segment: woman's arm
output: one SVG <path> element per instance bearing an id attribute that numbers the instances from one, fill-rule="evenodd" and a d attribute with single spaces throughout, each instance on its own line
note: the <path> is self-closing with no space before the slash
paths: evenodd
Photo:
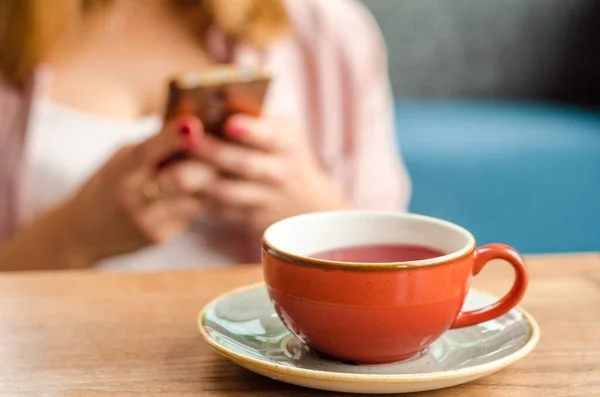
<path id="1" fill-rule="evenodd" d="M 350 181 L 348 195 L 353 207 L 360 209 L 393 210 L 404 211 L 408 210 L 411 190 L 410 178 L 400 153 L 395 135 L 394 100 L 389 79 L 386 46 L 380 30 L 372 16 L 365 6 L 353 0 L 332 0 L 327 2 L 329 30 L 334 37 L 349 72 L 347 80 L 343 83 L 348 86 L 352 105 L 352 133 L 346 136 L 350 150 L 346 155 L 342 167 L 346 168 Z"/>
<path id="2" fill-rule="evenodd" d="M 48 212 L 37 219 L 28 227 L 0 246 L 0 271 L 21 270 L 43 270 L 72 268 L 86 268 L 92 265 L 90 259 L 86 256 L 85 251 L 78 243 L 68 224 L 67 208 L 60 207 Z"/>
<path id="3" fill-rule="evenodd" d="M 355 97 L 358 102 L 357 122 L 358 126 L 355 137 L 354 167 L 353 174 L 356 182 L 353 193 L 354 204 L 360 208 L 407 211 L 410 199 L 411 187 L 410 179 L 400 153 L 395 133 L 394 100 L 389 79 L 386 45 L 378 27 L 370 14 L 366 10 L 359 14 L 362 23 L 358 24 L 362 33 L 356 35 L 364 37 L 352 48 L 353 60 L 357 63 L 356 86 Z"/>

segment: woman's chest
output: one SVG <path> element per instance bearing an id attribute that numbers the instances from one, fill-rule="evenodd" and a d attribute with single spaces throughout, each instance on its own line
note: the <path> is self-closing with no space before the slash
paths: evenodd
<path id="1" fill-rule="evenodd" d="M 173 76 L 206 69 L 219 62 L 212 53 L 208 54 L 198 44 L 182 39 L 174 42 L 157 41 L 141 47 L 139 40 L 124 39 L 124 43 L 92 43 L 74 59 L 52 67 L 53 73 L 48 95 L 53 101 L 85 113 L 106 117 L 126 119 L 152 114 L 163 114 L 168 97 L 168 85 Z M 310 100 L 310 91 L 315 89 L 318 82 L 309 79 L 305 55 L 290 40 L 282 39 L 263 52 L 241 46 L 232 50 L 232 54 L 226 56 L 235 64 L 265 66 L 271 71 L 273 78 L 271 82 L 264 107 L 266 115 L 275 115 L 293 118 L 304 125 L 313 114 L 309 108 L 318 105 Z"/>

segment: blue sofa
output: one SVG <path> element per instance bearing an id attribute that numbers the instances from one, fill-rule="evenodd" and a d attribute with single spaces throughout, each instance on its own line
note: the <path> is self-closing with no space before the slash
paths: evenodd
<path id="1" fill-rule="evenodd" d="M 594 112 L 547 105 L 509 102 L 427 101 L 399 101 L 396 108 L 398 140 L 413 181 L 411 212 L 432 215 L 453 221 L 466 227 L 472 231 L 479 243 L 502 242 L 513 246 L 524 253 L 546 253 L 584 251 L 600 251 L 600 115 Z"/>
<path id="2" fill-rule="evenodd" d="M 566 6 L 564 0 L 363 0 L 380 24 L 388 45 L 391 80 L 398 100 L 396 107 L 398 141 L 413 181 L 411 211 L 441 217 L 458 223 L 472 230 L 479 243 L 505 242 L 525 253 L 552 253 L 582 251 L 600 251 L 600 114 L 596 110 L 600 104 L 600 2 L 592 0 L 574 0 Z"/>

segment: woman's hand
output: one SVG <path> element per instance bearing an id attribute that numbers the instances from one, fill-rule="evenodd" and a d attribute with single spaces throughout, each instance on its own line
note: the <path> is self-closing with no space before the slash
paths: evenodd
<path id="1" fill-rule="evenodd" d="M 231 118 L 226 125 L 225 134 L 234 142 L 226 142 L 209 135 L 202 136 L 197 152 L 198 156 L 209 164 L 233 177 L 220 177 L 209 190 L 208 195 L 212 200 L 212 210 L 224 219 L 247 226 L 257 232 L 261 232 L 273 222 L 291 216 L 308 212 L 342 209 L 346 206 L 344 198 L 331 179 L 321 168 L 304 137 L 290 120 L 278 119 L 259 119 L 238 115 Z"/>
<path id="2" fill-rule="evenodd" d="M 181 232 L 202 209 L 201 193 L 205 191 L 213 179 L 215 174 L 212 168 L 195 160 L 185 160 L 173 162 L 164 162 L 176 154 L 193 150 L 200 138 L 202 128 L 196 119 L 188 118 L 184 120 L 173 121 L 166 125 L 163 131 L 139 144 L 122 148 L 95 174 L 73 198 L 64 204 L 62 211 L 67 229 L 89 263 L 105 258 L 130 252 L 151 244 L 166 242 Z"/>

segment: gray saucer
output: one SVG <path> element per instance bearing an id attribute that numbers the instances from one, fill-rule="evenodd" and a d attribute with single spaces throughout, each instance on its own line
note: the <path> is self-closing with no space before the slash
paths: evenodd
<path id="1" fill-rule="evenodd" d="M 208 304 L 200 314 L 198 321 L 202 336 L 216 351 L 238 364 L 262 375 L 285 382 L 307 387 L 333 391 L 357 393 L 399 393 L 431 390 L 461 384 L 493 373 L 515 362 L 530 352 L 539 341 L 539 327 L 533 318 L 521 308 L 514 309 L 500 318 L 467 328 L 448 331 L 425 351 L 411 360 L 394 364 L 374 366 L 358 366 L 321 358 L 291 334 L 284 326 L 274 311 L 263 283 L 234 291 L 220 297 Z M 464 305 L 466 309 L 480 308 L 498 299 L 478 291 L 471 290 Z"/>

